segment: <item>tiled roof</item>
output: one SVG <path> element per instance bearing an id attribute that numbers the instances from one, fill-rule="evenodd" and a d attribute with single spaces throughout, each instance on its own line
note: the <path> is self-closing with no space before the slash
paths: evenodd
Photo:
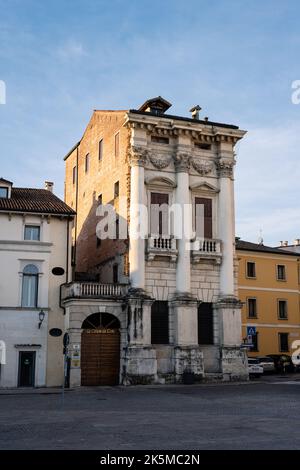
<path id="1" fill-rule="evenodd" d="M 260 252 L 271 253 L 277 254 L 285 256 L 287 255 L 298 256 L 299 258 L 299 254 L 297 254 L 277 248 L 266 246 L 262 244 L 258 244 L 250 242 L 245 241 L 240 239 L 236 239 L 236 248 L 237 250 L 250 251 Z"/>
<path id="2" fill-rule="evenodd" d="M 0 198 L 0 212 L 7 212 L 11 211 L 48 214 L 63 215 L 75 215 L 75 212 L 67 205 L 50 191 L 43 189 L 21 188 L 13 188 L 12 189 L 10 198 Z"/>

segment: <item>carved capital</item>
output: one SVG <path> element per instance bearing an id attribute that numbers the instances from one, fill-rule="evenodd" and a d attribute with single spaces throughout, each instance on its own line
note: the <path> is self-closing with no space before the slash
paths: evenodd
<path id="1" fill-rule="evenodd" d="M 191 158 L 190 154 L 182 152 L 178 152 L 173 156 L 174 162 L 174 164 L 177 172 L 187 172 L 190 168 L 190 164 Z"/>
<path id="2" fill-rule="evenodd" d="M 158 169 L 163 169 L 167 167 L 170 163 L 171 162 L 171 158 L 170 157 L 164 158 L 160 158 L 150 153 L 149 155 L 149 159 L 153 166 Z"/>
<path id="3" fill-rule="evenodd" d="M 213 163 L 193 158 L 191 161 L 193 168 L 202 176 L 209 174 L 212 171 L 213 167 Z"/>
<path id="4" fill-rule="evenodd" d="M 131 166 L 145 166 L 148 156 L 148 150 L 142 147 L 134 146 L 133 145 L 129 151 L 129 162 Z"/>
<path id="5" fill-rule="evenodd" d="M 233 176 L 233 170 L 235 163 L 235 161 L 231 160 L 230 161 L 222 159 L 220 159 L 215 162 L 219 178 L 220 177 L 227 177 L 232 178 Z"/>

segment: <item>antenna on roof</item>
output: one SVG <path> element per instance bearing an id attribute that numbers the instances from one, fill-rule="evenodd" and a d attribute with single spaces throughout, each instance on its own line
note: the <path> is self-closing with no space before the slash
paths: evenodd
<path id="1" fill-rule="evenodd" d="M 260 229 L 259 232 L 259 236 L 258 241 L 259 245 L 263 245 L 264 244 L 263 235 L 262 229 Z"/>

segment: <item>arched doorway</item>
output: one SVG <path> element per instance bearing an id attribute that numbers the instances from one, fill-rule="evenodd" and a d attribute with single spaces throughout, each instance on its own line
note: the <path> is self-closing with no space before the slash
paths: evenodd
<path id="1" fill-rule="evenodd" d="M 120 321 L 114 316 L 107 313 L 95 313 L 86 318 L 82 325 L 81 350 L 81 385 L 87 386 L 110 385 L 117 385 L 119 382 L 120 358 Z"/>

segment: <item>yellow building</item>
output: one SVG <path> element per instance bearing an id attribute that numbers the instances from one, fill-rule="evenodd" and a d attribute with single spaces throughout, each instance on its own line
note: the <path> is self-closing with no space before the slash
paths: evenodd
<path id="1" fill-rule="evenodd" d="M 269 247 L 259 244 L 252 243 L 237 239 L 236 244 L 239 267 L 238 283 L 239 299 L 243 302 L 242 317 L 243 338 L 247 340 L 247 326 L 254 326 L 257 334 L 253 338 L 254 347 L 249 352 L 249 356 L 263 356 L 273 354 L 286 354 L 291 355 L 293 351 L 292 346 L 293 342 L 300 339 L 299 279 L 299 266 L 300 254 Z"/>

